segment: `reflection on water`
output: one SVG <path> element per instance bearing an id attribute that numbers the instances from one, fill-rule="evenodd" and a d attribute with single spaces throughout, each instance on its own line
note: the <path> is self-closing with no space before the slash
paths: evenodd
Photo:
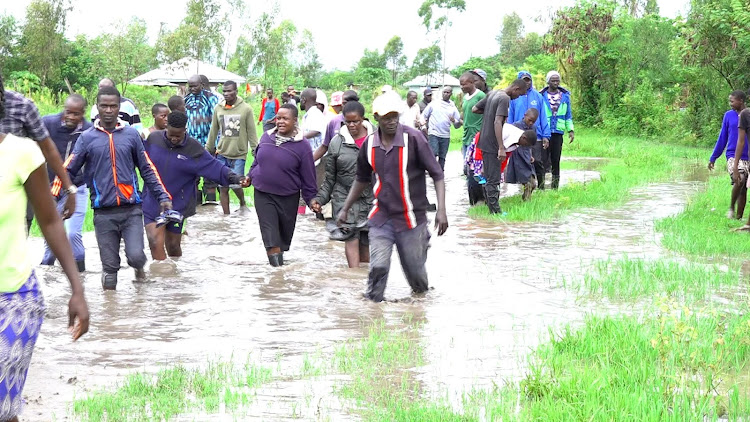
<path id="1" fill-rule="evenodd" d="M 86 286 L 92 319 L 91 333 L 74 345 L 65 334 L 67 287 L 59 267 L 40 270 L 46 285 L 47 317 L 38 342 L 25 392 L 31 401 L 23 415 L 25 420 L 66 419 L 68 402 L 85 391 L 111 385 L 130 371 L 154 369 L 168 363 L 200 364 L 211 358 L 250 355 L 270 365 L 281 359 L 281 368 L 297 368 L 306 354 L 326 353 L 344 340 L 362 336 L 367 321 L 383 319 L 390 326 L 398 326 L 406 314 L 419 323 L 427 360 L 416 376 L 428 392 L 459 394 L 472 386 L 486 386 L 505 378 L 520 376 L 529 349 L 538 343 L 547 326 L 581 320 L 584 314 L 600 304 L 581 303 L 561 285 L 564 277 L 577 277 L 591 261 L 617 254 L 652 257 L 665 254 L 652 227 L 654 220 L 680 211 L 697 183 L 681 182 L 649 186 L 635 191 L 632 199 L 620 208 L 609 210 L 583 210 L 554 223 L 508 223 L 471 220 L 466 214 L 468 204 L 457 153 L 450 154 L 446 171 L 448 213 L 451 226 L 445 237 L 433 236 L 427 262 L 432 290 L 422 299 L 374 304 L 361 299 L 367 274 L 366 268 L 347 270 L 342 243 L 329 241 L 322 223 L 308 215 L 300 216 L 291 251 L 284 258 L 289 264 L 278 269 L 268 266 L 255 215 L 224 217 L 218 207 L 204 207 L 189 221 L 182 259 L 150 265 L 150 283 L 134 284 L 132 269 L 122 269 L 117 292 L 102 292 L 100 285 L 100 266 L 93 233 L 86 234 L 87 260 Z M 314 418 L 322 405 L 333 420 L 347 412 L 332 392 L 332 379 L 274 382 L 261 389 L 251 415 L 283 420 L 291 417 L 293 410 L 305 419 Z M 410 291 L 395 260 L 386 296 L 391 299 L 409 297 Z M 588 171 L 563 171 L 562 182 L 595 180 L 597 173 Z M 32 249 L 39 255 L 42 242 L 33 240 Z"/>

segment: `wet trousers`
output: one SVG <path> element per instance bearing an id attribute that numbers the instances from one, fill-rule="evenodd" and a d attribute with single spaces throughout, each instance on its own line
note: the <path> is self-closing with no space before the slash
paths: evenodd
<path id="1" fill-rule="evenodd" d="M 549 149 L 544 149 L 542 141 L 538 139 L 536 143 L 532 148 L 532 155 L 534 159 L 534 168 L 536 176 L 539 189 L 545 189 L 545 176 L 548 160 L 549 162 Z"/>
<path id="2" fill-rule="evenodd" d="M 289 196 L 284 196 L 268 193 L 255 189 L 254 192 L 254 205 L 257 215 L 263 242 L 266 249 L 278 247 L 283 251 L 288 251 L 292 241 L 295 229 L 297 216 L 297 209 L 301 194 L 297 193 Z"/>
<path id="3" fill-rule="evenodd" d="M 85 258 L 85 251 L 82 239 L 82 232 L 89 199 L 89 192 L 86 185 L 78 186 L 78 191 L 76 195 L 76 207 L 74 212 L 70 218 L 64 221 L 64 224 L 67 236 L 72 248 L 74 257 L 80 268 Z M 57 259 L 45 241 L 45 250 L 41 265 L 53 265 Z M 67 198 L 67 193 L 57 198 L 57 210 L 61 215 Z"/>
<path id="4" fill-rule="evenodd" d="M 552 180 L 552 188 L 555 189 L 559 186 L 561 154 L 564 142 L 563 134 L 558 133 L 553 133 L 550 138 L 549 147 L 549 158 L 551 166 Z"/>
<path id="5" fill-rule="evenodd" d="M 142 209 L 140 205 L 126 205 L 128 206 L 115 207 L 104 209 L 98 209 L 94 211 L 94 223 L 95 233 L 99 249 L 103 272 L 107 274 L 117 273 L 120 268 L 120 241 L 124 240 L 126 257 L 129 266 L 136 269 L 142 269 L 148 261 L 144 251 L 144 230 Z"/>
<path id="6" fill-rule="evenodd" d="M 501 164 L 497 156 L 497 151 L 486 151 L 482 150 L 483 156 L 483 174 L 486 180 L 484 187 L 484 191 L 485 201 L 489 209 L 490 213 L 500 213 L 501 209 L 499 203 L 500 193 Z"/>
<path id="7" fill-rule="evenodd" d="M 425 266 L 430 235 L 426 222 L 413 229 L 397 232 L 391 222 L 389 221 L 379 227 L 369 226 L 370 260 L 368 283 L 366 297 L 373 301 L 378 302 L 383 301 L 389 273 L 394 243 L 397 249 L 404 274 L 414 293 L 421 293 L 428 290 L 428 279 Z"/>

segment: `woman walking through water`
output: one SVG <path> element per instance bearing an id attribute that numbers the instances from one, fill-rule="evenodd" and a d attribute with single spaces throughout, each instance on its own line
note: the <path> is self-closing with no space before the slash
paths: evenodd
<path id="1" fill-rule="evenodd" d="M 242 185 L 247 188 L 251 183 L 254 187 L 254 203 L 259 222 L 263 242 L 267 252 L 269 263 L 273 266 L 283 266 L 283 252 L 289 250 L 295 229 L 300 191 L 305 202 L 309 204 L 317 193 L 316 173 L 310 143 L 305 142 L 301 131 L 297 126 L 298 112 L 296 106 L 285 104 L 280 107 L 276 117 L 276 127 L 264 133 L 258 145 L 250 172 Z"/>
<path id="2" fill-rule="evenodd" d="M 5 199 L 0 206 L 0 275 L 0 421 L 17 421 L 23 406 L 22 393 L 35 344 L 43 321 L 45 307 L 39 283 L 31 265 L 26 242 L 25 222 L 27 198 L 31 203 L 39 226 L 51 250 L 60 262 L 72 288 L 72 295 L 68 305 L 69 329 L 75 341 L 88 331 L 89 315 L 76 263 L 61 220 L 51 196 L 44 157 L 36 142 L 9 134 L 0 133 L 0 195 Z M 4 91 L 0 84 L 0 120 L 5 116 Z"/>
<path id="3" fill-rule="evenodd" d="M 325 179 L 316 197 L 311 202 L 311 208 L 316 212 L 321 212 L 321 207 L 331 201 L 334 215 L 338 215 L 356 178 L 357 162 L 360 148 L 370 134 L 374 134 L 374 126 L 364 118 L 365 110 L 362 104 L 356 101 L 350 101 L 343 107 L 344 125 L 332 140 L 328 148 L 329 157 L 326 164 Z M 346 222 L 343 227 L 332 230 L 331 239 L 345 241 L 345 253 L 349 268 L 357 268 L 359 264 L 369 262 L 369 246 L 367 225 L 368 215 L 372 205 L 373 198 L 372 190 L 369 186 L 363 192 L 348 212 Z"/>

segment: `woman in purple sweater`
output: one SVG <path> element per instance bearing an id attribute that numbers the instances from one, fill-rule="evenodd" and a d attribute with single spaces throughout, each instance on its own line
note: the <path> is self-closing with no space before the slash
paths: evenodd
<path id="1" fill-rule="evenodd" d="M 258 216 L 262 237 L 271 266 L 283 266 L 283 252 L 289 250 L 295 228 L 300 192 L 308 206 L 317 193 L 316 173 L 310 143 L 304 141 L 301 130 L 297 126 L 298 112 L 296 106 L 285 104 L 279 108 L 276 119 L 276 128 L 264 133 L 258 145 L 254 161 L 243 186 L 254 185 L 254 205 Z"/>

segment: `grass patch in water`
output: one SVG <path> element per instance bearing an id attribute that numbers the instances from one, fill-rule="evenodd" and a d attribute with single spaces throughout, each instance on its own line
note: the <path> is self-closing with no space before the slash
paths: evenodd
<path id="1" fill-rule="evenodd" d="M 683 212 L 660 220 L 655 223 L 655 229 L 663 234 L 662 243 L 668 249 L 692 255 L 721 256 L 731 257 L 746 256 L 750 253 L 750 235 L 746 232 L 731 232 L 731 229 L 742 226 L 750 213 L 750 206 L 746 208 L 745 215 L 742 221 L 728 219 L 726 216 L 730 200 L 731 186 L 726 175 L 712 177 L 706 185 L 706 189 L 692 196 Z"/>
<path id="2" fill-rule="evenodd" d="M 247 363 L 239 366 L 230 361 L 209 363 L 205 369 L 191 369 L 178 365 L 160 370 L 156 375 L 136 373 L 127 376 L 123 382 L 113 391 L 100 391 L 91 393 L 85 398 L 76 400 L 73 405 L 73 412 L 79 419 L 88 421 L 111 420 L 168 420 L 178 415 L 193 411 L 216 413 L 222 404 L 229 409 L 235 409 L 251 401 L 255 388 L 271 380 L 271 369 Z"/>
<path id="3" fill-rule="evenodd" d="M 665 259 L 651 261 L 626 258 L 596 261 L 593 266 L 593 270 L 587 273 L 576 287 L 583 289 L 590 295 L 606 297 L 611 300 L 620 300 L 629 301 L 659 294 L 689 298 L 693 300 L 704 300 L 718 289 L 739 284 L 739 272 L 734 269 L 725 270 L 716 265 L 705 265 L 690 263 L 683 264 Z"/>
<path id="4" fill-rule="evenodd" d="M 693 162 L 698 163 L 707 152 L 703 149 L 660 143 L 633 137 L 609 136 L 596 130 L 577 130 L 575 143 L 564 145 L 563 156 L 598 157 L 609 159 L 599 168 L 601 179 L 583 183 L 573 183 L 562 187 L 558 190 L 536 190 L 529 201 L 523 202 L 519 195 L 501 199 L 501 207 L 507 214 L 503 216 L 490 214 L 486 206 L 482 204 L 469 208 L 469 216 L 475 218 L 514 221 L 546 221 L 553 220 L 573 210 L 582 208 L 614 206 L 620 204 L 629 197 L 632 188 L 655 182 L 676 179 L 683 171 L 685 166 Z"/>

